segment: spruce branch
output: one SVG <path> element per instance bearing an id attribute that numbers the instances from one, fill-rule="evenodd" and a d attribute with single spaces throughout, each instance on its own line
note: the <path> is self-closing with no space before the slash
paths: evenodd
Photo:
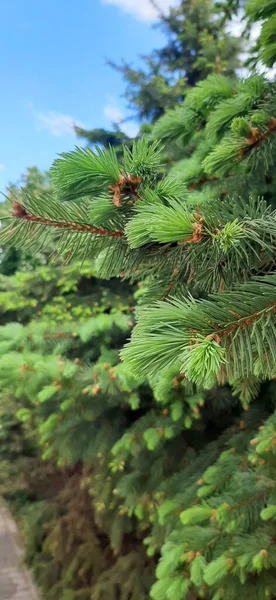
<path id="1" fill-rule="evenodd" d="M 226 176 L 232 170 L 234 165 L 240 163 L 246 159 L 250 162 L 247 164 L 253 168 L 257 165 L 259 158 L 259 154 L 266 151 L 266 144 L 276 132 L 276 119 L 271 116 L 268 128 L 262 133 L 260 129 L 256 127 L 250 127 L 247 137 L 238 136 L 235 133 L 227 134 L 222 140 L 206 157 L 203 162 L 204 169 L 207 175 L 211 177 L 217 177 Z M 269 154 L 263 162 L 263 166 L 266 170 L 271 163 L 273 154 L 273 146 Z"/>
<path id="2" fill-rule="evenodd" d="M 275 372 L 276 348 L 276 325 L 275 321 L 276 303 L 276 281 L 275 274 L 252 280 L 232 290 L 210 296 L 208 300 L 196 301 L 192 299 L 186 301 L 174 300 L 158 303 L 153 307 L 139 312 L 138 324 L 133 331 L 131 341 L 121 352 L 125 362 L 136 375 L 153 375 L 159 371 L 174 364 L 179 364 L 179 371 L 185 373 L 188 379 L 199 385 L 203 384 L 208 387 L 226 376 L 237 378 L 252 374 L 258 375 L 260 364 L 264 372 L 272 377 Z"/>
<path id="3" fill-rule="evenodd" d="M 79 233 L 90 233 L 91 235 L 104 236 L 110 236 L 116 238 L 120 238 L 124 236 L 123 232 L 119 230 L 115 231 L 111 231 L 107 229 L 100 227 L 96 227 L 75 222 L 54 220 L 49 219 L 32 214 L 27 211 L 24 206 L 17 201 L 16 200 L 13 204 L 11 215 L 12 217 L 21 221 L 25 221 L 44 225 L 48 227 L 52 227 L 58 229 L 65 229 Z"/>
<path id="4" fill-rule="evenodd" d="M 245 156 L 254 149 L 260 145 L 268 139 L 272 134 L 276 133 L 276 118 L 271 117 L 268 129 L 264 133 L 260 133 L 260 131 L 256 128 L 251 128 L 250 135 L 245 141 L 248 146 L 240 150 L 240 155 L 242 159 Z"/>

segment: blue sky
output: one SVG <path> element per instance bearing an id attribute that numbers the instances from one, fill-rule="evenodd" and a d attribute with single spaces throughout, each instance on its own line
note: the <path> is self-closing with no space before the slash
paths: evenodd
<path id="1" fill-rule="evenodd" d="M 36 165 L 42 169 L 47 169 L 58 152 L 71 150 L 76 143 L 81 144 L 72 131 L 72 122 L 79 122 L 90 128 L 105 126 L 110 127 L 111 121 L 119 119 L 126 114 L 126 102 L 121 96 L 125 88 L 119 73 L 113 71 L 105 64 L 107 57 L 118 63 L 121 58 L 137 64 L 139 55 L 146 54 L 153 48 L 160 46 L 164 41 L 161 32 L 152 28 L 155 15 L 149 0 L 18 0 L 0 0 L 1 35 L 0 40 L 1 89 L 0 100 L 0 190 L 3 191 L 8 183 L 17 181 L 28 166 Z M 172 0 L 159 0 L 165 9 Z"/>

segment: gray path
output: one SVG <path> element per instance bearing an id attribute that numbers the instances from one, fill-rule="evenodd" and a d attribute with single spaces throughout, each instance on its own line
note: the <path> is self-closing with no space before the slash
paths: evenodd
<path id="1" fill-rule="evenodd" d="M 19 537 L 15 523 L 6 507 L 0 501 L 0 600 L 40 600 L 33 585 L 30 577 L 22 562 L 23 553 Z"/>

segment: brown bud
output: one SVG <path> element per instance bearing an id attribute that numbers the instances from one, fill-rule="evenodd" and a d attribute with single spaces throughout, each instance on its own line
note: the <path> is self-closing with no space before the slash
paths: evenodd
<path id="1" fill-rule="evenodd" d="M 207 340 L 211 339 L 215 341 L 218 345 L 219 344 L 221 339 L 219 335 L 214 333 L 213 334 L 207 335 L 206 338 Z"/>
<path id="2" fill-rule="evenodd" d="M 259 129 L 255 128 L 251 128 L 251 133 L 252 137 L 256 139 L 260 134 Z"/>
<path id="3" fill-rule="evenodd" d="M 234 562 L 233 559 L 229 558 L 226 560 L 227 567 L 230 569 L 233 565 Z"/>
<path id="4" fill-rule="evenodd" d="M 266 549 L 262 549 L 260 552 L 260 555 L 265 558 L 269 557 L 268 556 L 268 551 Z"/>
<path id="5" fill-rule="evenodd" d="M 100 387 L 99 384 L 95 384 L 92 388 L 92 394 L 94 395 L 98 395 L 96 394 L 100 391 Z"/>
<path id="6" fill-rule="evenodd" d="M 187 553 L 187 557 L 186 558 L 188 562 L 190 562 L 195 558 L 196 554 L 194 551 L 191 551 Z"/>

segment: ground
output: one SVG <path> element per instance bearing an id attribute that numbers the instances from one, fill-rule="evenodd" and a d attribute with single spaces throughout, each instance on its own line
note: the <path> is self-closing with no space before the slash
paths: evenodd
<path id="1" fill-rule="evenodd" d="M 5 505 L 0 502 L 0 600 L 40 600 L 32 582 L 29 574 L 25 568 L 23 562 L 23 553 L 19 535 L 17 529 L 16 525 Z"/>

